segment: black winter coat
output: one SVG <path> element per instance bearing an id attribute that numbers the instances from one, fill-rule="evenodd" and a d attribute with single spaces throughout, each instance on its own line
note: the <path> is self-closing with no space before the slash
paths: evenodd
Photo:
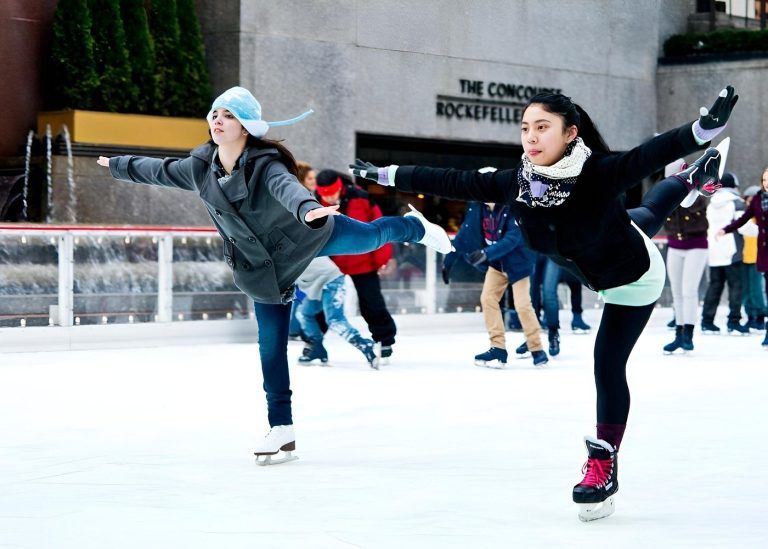
<path id="1" fill-rule="evenodd" d="M 585 163 L 572 192 L 562 205 L 551 207 L 530 207 L 518 200 L 519 190 L 517 179 L 518 168 L 487 173 L 409 166 L 401 166 L 396 170 L 395 185 L 399 190 L 436 195 L 454 199 L 508 204 L 530 249 L 544 254 L 573 274 L 589 289 L 602 290 L 622 286 L 637 280 L 650 268 L 650 259 L 643 239 L 631 222 L 623 201 L 623 193 L 646 177 L 673 161 L 702 148 L 694 139 L 690 123 L 660 135 L 629 151 L 620 153 L 593 152 Z"/>

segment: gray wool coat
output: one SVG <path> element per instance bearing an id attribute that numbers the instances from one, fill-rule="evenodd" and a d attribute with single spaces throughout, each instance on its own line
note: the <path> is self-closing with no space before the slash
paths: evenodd
<path id="1" fill-rule="evenodd" d="M 224 242 L 226 263 L 232 268 L 235 285 L 256 302 L 266 304 L 289 303 L 293 298 L 295 281 L 330 238 L 334 224 L 333 215 L 308 223 L 303 220 L 307 212 L 322 206 L 287 169 L 276 148 L 249 148 L 245 166 L 235 172 L 226 184 L 227 195 L 219 184 L 213 160 L 216 145 L 206 144 L 191 151 L 190 157 L 161 159 L 136 156 L 121 156 L 110 158 L 109 170 L 116 180 L 178 188 L 198 193 Z"/>

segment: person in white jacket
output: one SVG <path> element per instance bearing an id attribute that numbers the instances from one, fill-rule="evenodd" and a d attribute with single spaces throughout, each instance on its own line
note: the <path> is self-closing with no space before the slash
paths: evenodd
<path id="1" fill-rule="evenodd" d="M 717 233 L 718 229 L 731 223 L 744 209 L 744 202 L 738 192 L 738 180 L 733 173 L 725 172 L 721 179 L 722 189 L 711 197 L 706 214 L 709 225 L 708 238 L 709 272 L 709 283 L 704 299 L 701 328 L 703 334 L 720 334 L 720 328 L 713 323 L 724 287 L 727 283 L 729 311 L 727 323 L 727 333 L 737 335 L 749 335 L 749 329 L 741 324 L 742 284 L 741 276 L 743 245 L 742 234 L 729 234 L 718 238 Z"/>

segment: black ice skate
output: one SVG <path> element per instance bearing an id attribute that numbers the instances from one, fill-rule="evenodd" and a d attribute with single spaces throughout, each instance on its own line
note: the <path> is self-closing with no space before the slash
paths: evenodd
<path id="1" fill-rule="evenodd" d="M 573 501 L 579 505 L 579 519 L 584 522 L 600 519 L 610 515 L 615 511 L 614 494 L 618 491 L 617 468 L 617 452 L 609 443 L 603 440 L 587 436 L 584 440 L 588 453 L 588 459 L 583 468 L 585 475 L 583 480 L 573 488 Z"/>
<path id="2" fill-rule="evenodd" d="M 591 331 L 591 326 L 585 323 L 582 317 L 582 313 L 573 313 L 572 323 L 571 324 L 572 332 L 575 334 L 589 334 Z"/>
<path id="3" fill-rule="evenodd" d="M 254 452 L 257 464 L 262 466 L 279 464 L 299 459 L 291 453 L 295 450 L 295 438 L 293 425 L 273 426 L 260 444 L 258 444 Z M 272 458 L 280 453 L 283 454 L 275 459 Z"/>
<path id="4" fill-rule="evenodd" d="M 698 196 L 711 197 L 721 186 L 719 182 L 724 172 L 730 142 L 730 138 L 726 138 L 715 147 L 708 148 L 704 154 L 683 171 L 674 175 L 685 183 L 688 189 L 689 193 L 680 205 L 685 208 L 692 206 Z"/>
<path id="5" fill-rule="evenodd" d="M 393 351 L 392 345 L 384 345 L 380 342 L 375 342 L 375 352 L 378 358 L 378 366 L 386 365 L 390 365 L 390 359 L 392 355 Z"/>
<path id="6" fill-rule="evenodd" d="M 550 356 L 557 356 L 560 352 L 560 342 L 559 333 L 558 329 L 554 328 L 550 328 L 548 331 L 549 353 Z"/>
<path id="7" fill-rule="evenodd" d="M 313 340 L 303 349 L 302 356 L 299 357 L 298 364 L 303 365 L 310 365 L 314 363 L 314 361 L 319 360 L 321 365 L 326 366 L 328 365 L 328 355 L 326 350 L 323 345 L 322 340 Z"/>
<path id="8" fill-rule="evenodd" d="M 485 367 L 497 369 L 502 369 L 506 367 L 508 352 L 504 349 L 492 347 L 488 351 L 479 354 L 474 357 L 474 361 L 475 365 Z"/>
<path id="9" fill-rule="evenodd" d="M 675 329 L 675 339 L 670 343 L 664 346 L 663 349 L 664 354 L 669 355 L 673 354 L 676 350 L 682 349 L 685 354 L 686 350 L 684 348 L 684 330 L 683 326 L 678 325 Z"/>

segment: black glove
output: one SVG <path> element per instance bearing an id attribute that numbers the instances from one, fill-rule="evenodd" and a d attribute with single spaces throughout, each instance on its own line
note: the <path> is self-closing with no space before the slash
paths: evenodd
<path id="1" fill-rule="evenodd" d="M 487 260 L 487 256 L 484 250 L 474 250 L 476 251 L 469 252 L 465 254 L 465 258 L 472 266 L 476 267 L 486 262 Z"/>
<path id="2" fill-rule="evenodd" d="M 444 264 L 441 269 L 441 273 L 443 282 L 447 285 L 450 283 L 449 278 L 449 271 Z"/>
<path id="3" fill-rule="evenodd" d="M 349 165 L 349 170 L 353 175 L 371 180 L 383 186 L 390 186 L 395 183 L 389 181 L 389 167 L 380 168 L 368 162 L 366 162 L 360 159 L 356 159 L 354 163 Z"/>
<path id="4" fill-rule="evenodd" d="M 739 97 L 732 86 L 728 85 L 722 90 L 712 106 L 709 110 L 704 107 L 700 107 L 700 118 L 694 123 L 693 130 L 695 136 L 701 141 L 710 141 L 723 130 Z"/>

